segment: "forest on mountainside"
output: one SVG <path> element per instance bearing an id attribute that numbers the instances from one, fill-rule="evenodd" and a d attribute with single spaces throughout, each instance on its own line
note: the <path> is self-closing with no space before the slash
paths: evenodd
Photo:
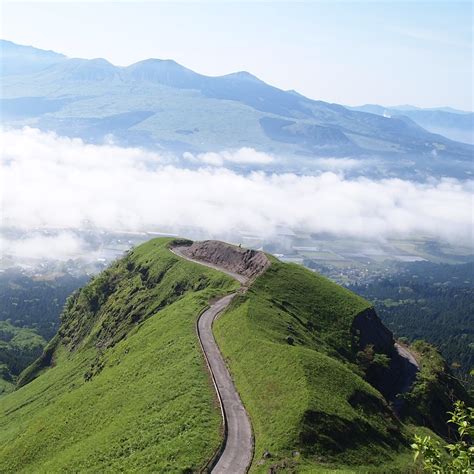
<path id="1" fill-rule="evenodd" d="M 439 264 L 428 262 L 414 262 L 410 263 L 397 264 L 398 270 L 390 275 L 372 281 L 349 286 L 349 288 L 373 302 L 378 314 L 384 322 L 394 333 L 396 337 L 405 338 L 411 341 L 422 339 L 434 344 L 451 366 L 455 374 L 470 385 L 469 372 L 474 366 L 474 263 L 458 264 Z"/>

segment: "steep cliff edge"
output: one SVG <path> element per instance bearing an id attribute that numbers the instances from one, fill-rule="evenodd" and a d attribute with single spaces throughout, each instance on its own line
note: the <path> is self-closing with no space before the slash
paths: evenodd
<path id="1" fill-rule="evenodd" d="M 419 369 L 418 364 L 407 348 L 403 348 L 396 343 L 390 330 L 384 326 L 374 309 L 370 307 L 356 315 L 353 320 L 351 330 L 355 336 L 358 360 L 365 372 L 366 380 L 384 395 L 387 401 L 392 403 L 397 413 L 401 413 L 403 401 L 399 396 L 409 391 L 414 383 Z"/>

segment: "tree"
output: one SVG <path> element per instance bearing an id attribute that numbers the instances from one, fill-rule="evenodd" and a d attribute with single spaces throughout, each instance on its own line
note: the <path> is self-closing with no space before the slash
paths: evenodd
<path id="1" fill-rule="evenodd" d="M 422 460 L 424 471 L 429 473 L 438 474 L 449 474 L 453 473 L 466 474 L 472 474 L 474 471 L 474 448 L 473 444 L 474 434 L 474 408 L 465 406 L 464 402 L 456 401 L 454 407 L 454 411 L 449 413 L 452 417 L 447 421 L 457 427 L 458 439 L 454 442 L 443 447 L 439 442 L 432 440 L 430 436 L 423 437 L 415 435 L 414 442 L 411 446 L 415 453 L 415 461 L 419 458 Z"/>

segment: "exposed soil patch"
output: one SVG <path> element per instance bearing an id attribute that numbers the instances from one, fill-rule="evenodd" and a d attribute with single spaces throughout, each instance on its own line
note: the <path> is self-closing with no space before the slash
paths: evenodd
<path id="1" fill-rule="evenodd" d="M 179 248 L 180 253 L 189 258 L 201 261 L 218 266 L 232 272 L 243 276 L 249 279 L 252 279 L 261 274 L 264 270 L 270 266 L 270 262 L 264 252 L 253 250 L 243 248 L 218 241 L 210 240 L 195 242 L 188 246 Z"/>

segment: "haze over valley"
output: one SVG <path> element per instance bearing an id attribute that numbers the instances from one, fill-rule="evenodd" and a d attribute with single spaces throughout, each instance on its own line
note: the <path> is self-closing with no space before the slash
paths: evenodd
<path id="1" fill-rule="evenodd" d="M 128 67 L 116 67 L 104 60 L 70 59 L 58 53 L 18 45 L 2 40 L 2 173 L 4 180 L 2 227 L 27 231 L 44 228 L 63 229 L 66 237 L 43 247 L 50 257 L 77 254 L 83 243 L 66 230 L 91 227 L 106 231 L 181 233 L 189 228 L 194 235 L 242 240 L 242 235 L 254 236 L 256 242 L 271 241 L 280 233 L 321 235 L 381 242 L 391 239 L 425 238 L 468 247 L 473 236 L 469 195 L 472 191 L 472 147 L 426 131 L 406 115 L 420 110 L 397 110 L 392 119 L 367 112 L 352 111 L 342 106 L 316 101 L 272 87 L 246 72 L 220 77 L 202 76 L 171 61 L 147 60 Z M 2 242 L 8 253 L 18 255 L 31 249 L 30 240 L 14 242 L 5 235 Z M 454 114 L 450 111 L 438 110 L 437 116 Z M 467 121 L 472 114 L 456 114 Z"/>

